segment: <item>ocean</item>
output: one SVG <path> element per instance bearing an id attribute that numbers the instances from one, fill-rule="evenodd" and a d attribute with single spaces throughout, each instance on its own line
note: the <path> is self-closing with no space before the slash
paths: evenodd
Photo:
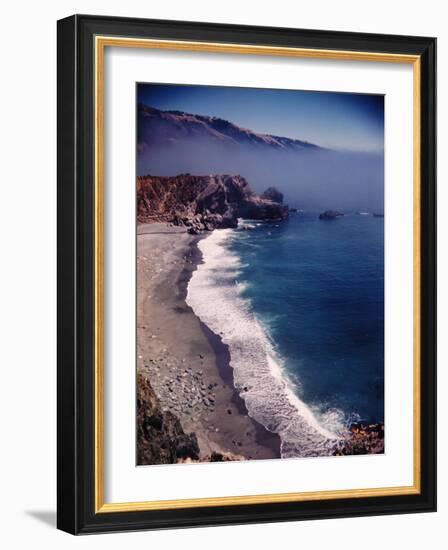
<path id="1" fill-rule="evenodd" d="M 384 218 L 354 214 L 331 221 L 320 221 L 317 212 L 291 213 L 288 221 L 260 222 L 242 220 L 238 229 L 216 230 L 198 243 L 203 258 L 188 285 L 187 302 L 199 318 L 228 345 L 236 388 L 243 399 L 250 415 L 269 430 L 280 435 L 282 457 L 329 455 L 353 422 L 376 423 L 384 421 Z"/>

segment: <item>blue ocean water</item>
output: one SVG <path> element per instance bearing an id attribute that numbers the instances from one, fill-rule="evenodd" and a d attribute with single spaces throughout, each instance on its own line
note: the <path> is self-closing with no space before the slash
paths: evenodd
<path id="1" fill-rule="evenodd" d="M 282 368 L 288 372 L 296 395 L 318 415 L 323 415 L 332 410 L 342 412 L 346 421 L 384 422 L 384 218 L 353 214 L 331 221 L 319 221 L 317 212 L 291 213 L 289 220 L 282 222 L 251 222 L 252 230 L 236 230 L 225 246 L 240 259 L 236 281 L 241 287 L 240 295 L 251 307 L 255 316 L 266 329 L 276 353 L 282 360 Z"/>

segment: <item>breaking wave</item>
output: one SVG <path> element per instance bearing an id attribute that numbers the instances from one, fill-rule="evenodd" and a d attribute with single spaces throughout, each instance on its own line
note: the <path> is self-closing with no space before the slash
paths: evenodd
<path id="1" fill-rule="evenodd" d="M 278 434 L 281 440 L 281 454 L 283 458 L 331 455 L 345 431 L 344 414 L 335 408 L 320 415 L 297 396 L 296 385 L 286 372 L 282 358 L 276 350 L 266 328 L 253 312 L 250 301 L 242 296 L 247 283 L 238 281 L 241 265 L 239 257 L 228 246 L 238 233 L 231 229 L 217 230 L 198 243 L 203 259 L 189 282 L 186 300 L 197 316 L 229 347 L 235 387 L 245 402 L 249 415 L 270 431 Z"/>

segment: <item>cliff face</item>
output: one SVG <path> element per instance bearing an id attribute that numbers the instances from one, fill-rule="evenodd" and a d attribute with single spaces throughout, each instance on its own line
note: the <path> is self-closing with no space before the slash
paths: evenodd
<path id="1" fill-rule="evenodd" d="M 221 175 L 199 176 L 187 174 L 182 174 L 174 177 L 142 176 L 137 177 L 137 218 L 139 222 L 162 221 L 172 222 L 176 224 L 190 226 L 193 232 L 195 227 L 199 230 L 210 230 L 215 228 L 236 227 L 238 218 L 261 219 L 285 219 L 288 215 L 288 207 L 275 202 L 269 198 L 259 196 L 252 191 L 248 183 L 242 176 Z"/>
<path id="2" fill-rule="evenodd" d="M 163 413 L 158 399 L 153 390 L 148 379 L 140 373 L 137 378 L 137 418 L 138 464 L 142 465 L 157 464 L 167 464 L 187 460 L 199 460 L 199 447 L 195 434 L 186 434 L 183 430 L 179 419 L 169 411 Z"/>

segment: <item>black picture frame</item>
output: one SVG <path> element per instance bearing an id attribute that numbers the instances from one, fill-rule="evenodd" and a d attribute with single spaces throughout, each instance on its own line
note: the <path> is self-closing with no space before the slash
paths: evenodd
<path id="1" fill-rule="evenodd" d="M 215 24 L 77 15 L 58 21 L 58 248 L 58 389 L 57 412 L 58 420 L 57 527 L 72 534 L 268 522 L 424 512 L 436 511 L 436 170 L 436 38 Z M 283 502 L 181 509 L 118 511 L 97 513 L 95 509 L 95 382 L 94 373 L 95 245 L 95 201 L 94 40 L 96 35 L 284 47 L 414 55 L 420 58 L 421 82 L 420 138 L 421 294 L 420 337 L 421 436 L 420 441 L 421 477 L 419 494 L 379 496 L 293 502 Z"/>

